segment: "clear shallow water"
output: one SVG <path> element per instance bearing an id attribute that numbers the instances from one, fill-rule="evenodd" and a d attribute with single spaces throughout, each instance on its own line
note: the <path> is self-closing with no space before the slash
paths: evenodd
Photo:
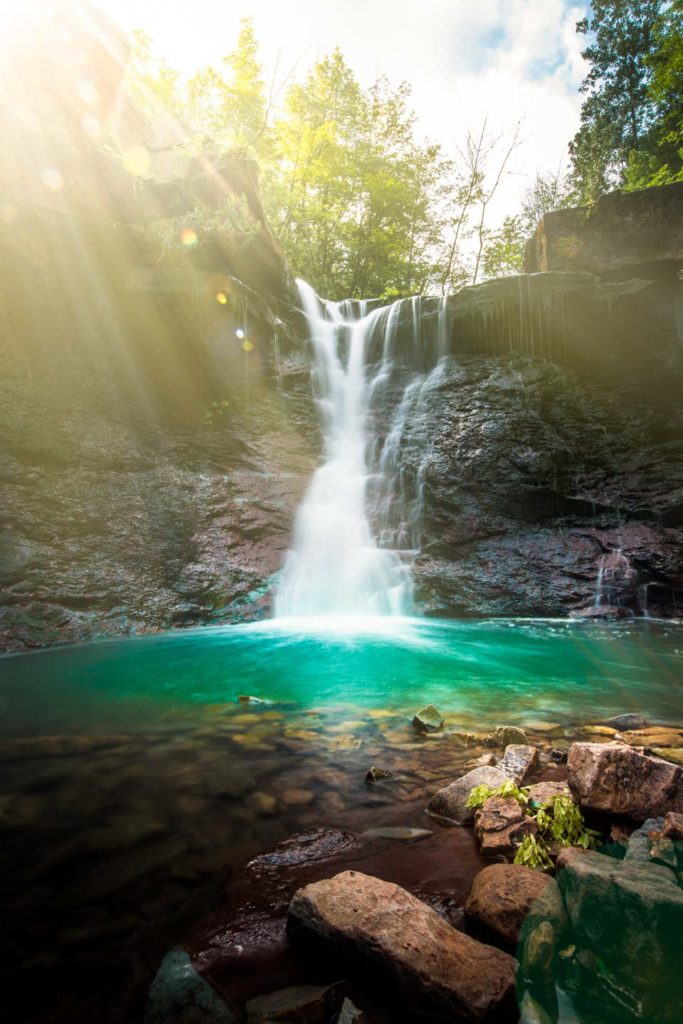
<path id="1" fill-rule="evenodd" d="M 610 714 L 636 710 L 653 720 L 674 722 L 683 719 L 683 628 L 677 623 L 638 621 L 615 624 L 578 623 L 565 620 L 504 620 L 445 622 L 431 619 L 384 619 L 284 620 L 174 632 L 6 657 L 0 661 L 0 732 L 4 737 L 142 727 L 204 715 L 209 707 L 234 702 L 238 694 L 251 694 L 273 702 L 294 703 L 304 710 L 341 705 L 409 711 L 432 701 L 452 720 L 475 727 L 537 719 L 557 721 L 592 721 Z"/>

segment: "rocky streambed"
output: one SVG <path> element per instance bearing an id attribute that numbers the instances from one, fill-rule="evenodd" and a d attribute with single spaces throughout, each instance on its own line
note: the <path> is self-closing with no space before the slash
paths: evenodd
<path id="1" fill-rule="evenodd" d="M 551 960 L 529 960 L 528 999 L 547 1005 L 547 971 L 538 978 L 538 963 L 567 965 L 564 992 L 604 954 L 593 937 L 589 905 L 628 849 L 629 873 L 608 882 L 615 914 L 621 905 L 614 893 L 622 883 L 652 913 L 677 921 L 677 831 L 682 789 L 683 728 L 630 721 L 584 724 L 538 722 L 484 733 L 464 717 L 415 723 L 401 711 L 336 705 L 307 708 L 236 700 L 207 707 L 191 726 L 170 712 L 152 729 L 120 734 L 39 736 L 4 741 L 1 809 L 3 902 L 3 1004 L 27 1021 L 137 1021 L 243 1020 L 354 1021 L 410 1020 L 424 1011 L 447 1018 L 516 1020 L 514 949 L 530 905 L 550 885 L 544 872 L 509 864 L 528 828 L 515 798 L 490 796 L 476 812 L 465 806 L 473 784 L 509 782 L 545 799 L 569 790 L 602 841 L 617 843 L 618 858 L 599 853 L 550 851 L 564 866 L 557 878 L 578 874 L 577 918 L 563 895 L 562 927 L 543 939 Z M 619 966 L 593 978 L 599 998 L 609 1008 L 624 977 Z M 658 963 L 668 964 L 668 933 L 660 936 L 653 916 Z M 659 904 L 640 891 L 652 882 Z M 161 960 L 163 965 L 147 999 L 148 988 Z"/>

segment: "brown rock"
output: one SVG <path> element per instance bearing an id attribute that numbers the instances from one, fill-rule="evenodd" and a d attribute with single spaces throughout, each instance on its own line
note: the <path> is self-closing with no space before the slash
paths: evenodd
<path id="1" fill-rule="evenodd" d="M 429 704 L 418 712 L 413 718 L 413 725 L 417 731 L 431 733 L 439 731 L 443 726 L 444 720 L 442 715 L 434 705 Z"/>
<path id="2" fill-rule="evenodd" d="M 245 1005 L 247 1024 L 270 1024 L 270 1022 L 285 1021 L 289 1024 L 318 1024 L 336 1019 L 345 997 L 345 983 L 341 982 L 324 987 L 305 985 L 286 988 L 251 1000 Z"/>
<path id="3" fill-rule="evenodd" d="M 683 813 L 678 813 L 668 812 L 665 817 L 662 833 L 664 837 L 676 841 L 683 841 Z"/>
<path id="4" fill-rule="evenodd" d="M 508 797 L 490 797 L 477 812 L 475 818 L 475 833 L 479 842 L 482 856 L 501 860 L 513 855 L 525 836 L 529 834 L 535 834 L 538 830 L 535 821 L 525 813 L 515 799 Z"/>
<path id="5" fill-rule="evenodd" d="M 567 781 L 544 781 L 528 787 L 528 796 L 529 802 L 532 806 L 537 807 L 558 796 L 563 796 L 570 797 L 571 793 Z"/>
<path id="6" fill-rule="evenodd" d="M 549 886 L 556 886 L 554 880 L 542 872 L 518 865 L 494 864 L 485 868 L 476 876 L 465 905 L 465 912 L 468 918 L 482 926 L 508 948 L 515 948 L 522 925 L 532 907 Z"/>
<path id="7" fill-rule="evenodd" d="M 510 726 L 499 726 L 484 739 L 484 744 L 487 746 L 504 748 L 511 744 L 518 744 L 525 745 L 527 741 L 526 733 L 521 728 Z"/>
<path id="8" fill-rule="evenodd" d="M 569 786 L 575 798 L 581 805 L 592 809 L 627 815 L 636 820 L 665 815 L 668 811 L 683 812 L 683 774 L 678 766 L 646 755 L 621 743 L 594 744 L 590 743 L 575 743 L 570 748 L 567 765 Z"/>
<path id="9" fill-rule="evenodd" d="M 507 954 L 476 941 L 453 928 L 427 905 L 398 886 L 355 871 L 346 871 L 331 878 L 306 886 L 295 894 L 289 909 L 288 932 L 292 941 L 314 949 L 325 945 L 331 954 L 350 966 L 359 965 L 366 975 L 371 972 L 398 998 L 425 1013 L 444 1018 L 476 1022 L 484 1021 L 503 1011 L 514 1012 L 514 984 L 515 960 Z"/>
<path id="10" fill-rule="evenodd" d="M 497 764 L 498 769 L 510 778 L 518 785 L 522 784 L 527 777 L 538 764 L 538 752 L 536 748 L 530 745 L 513 743 L 506 746 L 503 759 Z"/>
<path id="11" fill-rule="evenodd" d="M 472 770 L 448 786 L 437 791 L 428 804 L 427 811 L 431 816 L 447 822 L 466 823 L 474 819 L 474 810 L 466 806 L 470 794 L 475 787 L 482 785 L 488 785 L 491 789 L 496 789 L 507 781 L 507 777 L 495 767 L 481 767 Z"/>

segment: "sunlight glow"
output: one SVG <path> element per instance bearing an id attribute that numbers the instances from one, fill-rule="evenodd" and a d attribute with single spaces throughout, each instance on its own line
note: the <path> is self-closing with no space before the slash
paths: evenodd
<path id="1" fill-rule="evenodd" d="M 59 171 L 53 168 L 47 168 L 42 175 L 42 181 L 47 188 L 52 191 L 59 191 L 63 185 L 63 180 Z"/>
<path id="2" fill-rule="evenodd" d="M 151 156 L 146 146 L 140 145 L 133 145 L 125 149 L 123 156 L 123 165 L 128 172 L 134 175 L 141 177 L 149 173 L 151 166 Z"/>

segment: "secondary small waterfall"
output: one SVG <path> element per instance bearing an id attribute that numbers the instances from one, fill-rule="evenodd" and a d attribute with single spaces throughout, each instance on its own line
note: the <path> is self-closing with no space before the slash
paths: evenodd
<path id="1" fill-rule="evenodd" d="M 401 443 L 407 414 L 415 413 L 421 395 L 447 349 L 448 316 L 444 303 L 433 318 L 433 337 L 423 327 L 420 297 L 400 300 L 387 307 L 371 301 L 328 302 L 320 299 L 307 283 L 297 281 L 312 344 L 314 393 L 323 434 L 323 463 L 316 471 L 296 516 L 293 545 L 287 556 L 275 601 L 275 617 L 380 616 L 407 614 L 412 608 L 412 584 L 410 564 L 418 528 L 420 497 L 405 481 L 401 456 Z M 384 438 L 379 434 L 379 408 L 390 410 Z"/>

